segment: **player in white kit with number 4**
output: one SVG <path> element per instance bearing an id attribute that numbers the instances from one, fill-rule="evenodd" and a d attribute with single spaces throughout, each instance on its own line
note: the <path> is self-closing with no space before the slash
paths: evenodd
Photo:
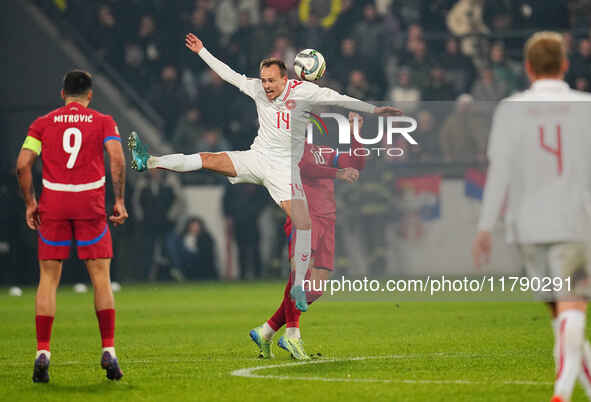
<path id="1" fill-rule="evenodd" d="M 566 402 L 570 400 L 577 377 L 591 399 L 591 347 L 585 336 L 587 290 L 584 285 L 589 278 L 590 255 L 589 240 L 590 224 L 589 205 L 591 190 L 591 95 L 570 89 L 563 79 L 569 65 L 561 34 L 541 31 L 530 38 L 525 47 L 525 68 L 532 84 L 530 89 L 505 100 L 496 109 L 488 147 L 489 168 L 477 236 L 473 248 L 475 265 L 487 262 L 491 251 L 491 232 L 507 198 L 506 226 L 508 239 L 518 245 L 532 286 L 536 283 L 543 285 L 540 294 L 545 296 L 552 312 L 555 342 L 554 357 L 556 368 L 553 402 Z"/>
<path id="2" fill-rule="evenodd" d="M 291 296 L 299 310 L 306 311 L 308 306 L 302 284 L 310 261 L 311 245 L 311 222 L 300 177 L 298 164 L 303 154 L 305 138 L 305 128 L 308 118 L 306 114 L 313 105 L 322 104 L 340 106 L 357 111 L 387 116 L 401 114 L 398 109 L 388 106 L 378 107 L 341 94 L 328 88 L 322 88 L 313 83 L 288 79 L 285 65 L 281 60 L 273 58 L 263 60 L 260 65 L 260 79 L 252 79 L 238 73 L 210 54 L 199 39 L 193 34 L 188 34 L 185 41 L 187 48 L 200 56 L 222 79 L 235 86 L 255 101 L 258 115 L 259 130 L 250 150 L 214 153 L 201 153 L 190 155 L 176 154 L 157 157 L 149 155 L 135 132 L 130 137 L 129 145 L 132 152 L 132 168 L 139 171 L 158 168 L 181 172 L 194 171 L 202 168 L 228 176 L 230 183 L 253 183 L 265 186 L 273 199 L 291 219 L 296 229 L 294 255 L 295 280 L 291 292 Z"/>

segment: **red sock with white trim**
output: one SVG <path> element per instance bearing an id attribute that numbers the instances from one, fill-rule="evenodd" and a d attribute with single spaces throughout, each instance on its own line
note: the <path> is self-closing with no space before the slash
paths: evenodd
<path id="1" fill-rule="evenodd" d="M 50 356 L 50 342 L 53 320 L 54 322 L 54 317 L 52 316 L 36 315 L 35 319 L 36 325 L 37 351 L 37 357 L 42 353 L 46 354 L 49 359 Z"/>
<path id="2" fill-rule="evenodd" d="M 559 396 L 566 400 L 570 400 L 576 379 L 582 371 L 584 335 L 586 316 L 584 312 L 575 309 L 565 311 L 559 314 L 558 319 L 558 335 L 555 340 L 558 353 L 558 365 L 554 389 L 555 396 Z"/>
<path id="3" fill-rule="evenodd" d="M 108 351 L 115 357 L 114 341 L 115 323 L 115 309 L 104 309 L 96 312 L 101 337 L 103 352 Z"/>

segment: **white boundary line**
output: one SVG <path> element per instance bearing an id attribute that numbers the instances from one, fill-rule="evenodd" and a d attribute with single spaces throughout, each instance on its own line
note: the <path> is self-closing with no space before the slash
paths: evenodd
<path id="1" fill-rule="evenodd" d="M 249 378 L 309 381 L 334 382 L 380 383 L 428 384 L 452 384 L 475 385 L 490 384 L 486 381 L 458 380 L 423 380 L 401 379 L 383 379 L 361 378 L 345 378 L 313 377 L 257 374 L 256 371 L 278 368 L 282 368 L 305 365 L 331 363 L 338 362 L 389 359 L 400 359 L 424 357 L 429 355 L 385 355 L 381 356 L 372 356 L 315 360 L 300 362 L 294 362 L 279 364 L 252 367 L 235 370 L 230 373 L 233 376 Z M 523 385 L 544 386 L 553 385 L 553 382 L 546 382 L 522 380 L 509 380 L 496 382 L 505 385 Z M 431 356 L 450 357 L 457 356 L 458 354 L 435 353 Z M 480 355 L 471 355 L 474 356 L 482 356 Z"/>

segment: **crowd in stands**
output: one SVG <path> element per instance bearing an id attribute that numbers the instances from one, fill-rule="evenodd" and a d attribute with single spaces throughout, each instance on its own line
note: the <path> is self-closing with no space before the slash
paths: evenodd
<path id="1" fill-rule="evenodd" d="M 425 101 L 455 101 L 462 95 L 462 102 L 495 102 L 528 85 L 521 63 L 523 45 L 529 30 L 554 29 L 566 33 L 571 62 L 568 80 L 571 86 L 584 90 L 591 90 L 591 41 L 588 28 L 591 24 L 589 0 L 566 0 L 550 2 L 542 0 L 226 0 L 131 1 L 103 0 L 90 3 L 83 0 L 69 0 L 62 14 L 87 40 L 99 56 L 116 69 L 133 88 L 152 105 L 165 121 L 162 133 L 176 148 L 189 152 L 247 148 L 256 133 L 256 116 L 252 102 L 246 96 L 237 96 L 237 90 L 226 84 L 199 59 L 185 49 L 183 39 L 186 32 L 194 32 L 211 52 L 236 70 L 249 76 L 258 76 L 258 62 L 264 57 L 276 56 L 286 60 L 289 71 L 297 50 L 314 47 L 325 55 L 328 67 L 325 81 L 321 83 L 358 98 L 393 103 L 408 113 L 417 114 L 425 109 Z M 456 139 L 437 130 L 438 138 L 426 140 L 434 145 L 416 154 L 416 161 L 454 161 L 457 155 L 449 151 L 460 144 L 441 144 Z M 429 111 L 435 127 L 457 127 L 462 114 L 450 116 L 453 106 L 446 114 Z M 468 149 L 460 160 L 476 160 L 482 149 Z M 485 137 L 474 142 L 481 146 L 487 142 Z"/>
<path id="2" fill-rule="evenodd" d="M 522 65 L 523 44 L 534 30 L 550 29 L 564 32 L 571 66 L 566 79 L 573 88 L 591 91 L 591 0 L 174 0 L 78 0 L 38 2 L 49 14 L 76 29 L 98 59 L 110 66 L 163 118 L 162 136 L 177 151 L 187 153 L 248 149 L 258 128 L 256 110 L 252 101 L 227 84 L 184 46 L 184 35 L 193 31 L 211 52 L 241 74 L 258 77 L 259 60 L 273 55 L 286 61 L 291 75 L 293 58 L 300 49 L 313 48 L 322 52 L 327 60 L 327 75 L 320 84 L 358 98 L 395 105 L 418 120 L 417 136 L 421 146 L 408 148 L 404 158 L 384 161 L 386 165 L 409 162 L 484 163 L 490 120 L 496 101 L 528 86 Z M 136 251 L 143 259 L 127 279 L 190 279 L 215 278 L 223 269 L 215 266 L 214 240 L 201 218 L 185 216 L 180 180 L 201 184 L 225 184 L 223 177 L 209 174 L 175 175 L 155 172 L 134 183 L 128 202 L 132 206 L 129 233 L 142 235 Z M 226 234 L 233 237 L 237 245 L 241 278 L 262 277 L 265 261 L 261 261 L 260 236 L 256 225 L 264 209 L 272 203 L 260 186 L 226 186 L 223 204 Z M 283 234 L 277 234 L 272 258 L 276 260 L 285 244 Z M 385 182 L 394 180 L 391 173 L 382 169 L 376 179 Z M 0 235 L 0 259 L 4 255 Z M 376 204 L 386 205 L 378 196 Z M 286 265 L 276 261 L 277 268 Z"/>

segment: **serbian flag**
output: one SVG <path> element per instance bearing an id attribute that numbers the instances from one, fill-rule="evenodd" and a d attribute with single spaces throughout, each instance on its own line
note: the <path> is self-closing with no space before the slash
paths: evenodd
<path id="1" fill-rule="evenodd" d="M 483 193 L 486 180 L 486 171 L 482 171 L 474 168 L 468 168 L 465 173 L 465 196 L 472 199 L 483 200 Z"/>
<path id="2" fill-rule="evenodd" d="M 418 210 L 420 218 L 425 221 L 435 220 L 440 218 L 440 188 L 442 179 L 440 175 L 425 175 L 427 176 L 411 177 L 398 179 L 397 186 L 408 195 Z"/>

